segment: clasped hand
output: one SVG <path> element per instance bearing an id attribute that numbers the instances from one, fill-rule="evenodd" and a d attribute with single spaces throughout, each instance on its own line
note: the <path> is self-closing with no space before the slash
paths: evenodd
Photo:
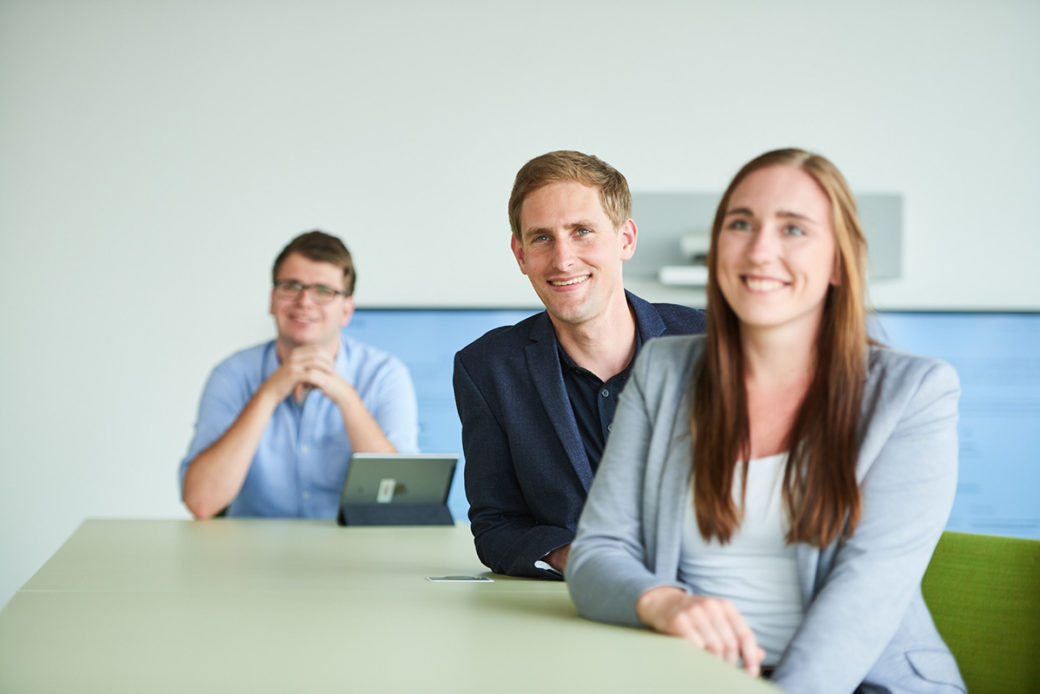
<path id="1" fill-rule="evenodd" d="M 291 393 L 298 402 L 303 400 L 307 388 L 312 387 L 320 389 L 329 399 L 338 404 L 343 402 L 347 394 L 353 388 L 336 371 L 334 357 L 321 345 L 306 345 L 292 349 L 279 368 L 268 378 L 268 383 L 280 401 Z"/>
<path id="2" fill-rule="evenodd" d="M 678 588 L 669 586 L 662 586 L 646 591 L 638 600 L 636 606 L 637 615 L 642 622 L 659 632 L 681 637 L 735 665 L 743 663 L 743 667 L 749 674 L 757 676 L 765 656 L 764 650 L 758 646 L 754 634 L 740 613 L 728 600 L 689 594 Z"/>

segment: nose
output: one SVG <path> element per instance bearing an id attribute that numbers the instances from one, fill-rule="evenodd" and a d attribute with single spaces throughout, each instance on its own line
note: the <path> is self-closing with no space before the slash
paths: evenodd
<path id="1" fill-rule="evenodd" d="M 776 257 L 778 251 L 779 241 L 777 231 L 769 225 L 763 225 L 754 231 L 748 243 L 747 253 L 749 260 L 755 263 L 765 263 Z"/>
<path id="2" fill-rule="evenodd" d="M 556 239 L 553 249 L 553 260 L 554 268 L 558 270 L 565 270 L 571 266 L 574 262 L 574 251 L 569 239 L 565 237 Z"/>
<path id="3" fill-rule="evenodd" d="M 313 291 L 313 287 L 307 286 L 302 288 L 294 300 L 295 303 L 300 304 L 307 304 L 314 303 L 311 293 Z"/>

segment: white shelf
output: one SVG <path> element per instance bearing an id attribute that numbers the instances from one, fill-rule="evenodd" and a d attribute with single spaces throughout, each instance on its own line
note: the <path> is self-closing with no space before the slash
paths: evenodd
<path id="1" fill-rule="evenodd" d="M 660 268 L 658 275 L 658 279 L 663 285 L 684 286 L 693 286 L 702 287 L 707 284 L 708 274 L 708 268 L 703 265 L 685 265 L 683 266 L 665 266 Z"/>

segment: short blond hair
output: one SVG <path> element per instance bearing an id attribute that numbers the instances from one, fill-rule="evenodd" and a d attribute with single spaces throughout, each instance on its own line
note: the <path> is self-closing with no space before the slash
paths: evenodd
<path id="1" fill-rule="evenodd" d="M 520 222 L 521 209 L 526 196 L 540 188 L 553 183 L 574 181 L 598 189 L 602 207 L 616 230 L 631 216 L 632 200 L 627 181 L 620 172 L 596 156 L 568 150 L 561 150 L 544 154 L 528 161 L 517 173 L 508 205 L 508 213 L 512 232 L 517 241 L 522 241 Z"/>

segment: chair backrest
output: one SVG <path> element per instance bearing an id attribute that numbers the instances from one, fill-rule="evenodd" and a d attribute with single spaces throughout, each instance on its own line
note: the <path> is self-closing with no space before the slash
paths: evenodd
<path id="1" fill-rule="evenodd" d="M 922 582 L 922 591 L 938 629 L 956 658 L 969 692 L 976 694 L 1016 692 L 1040 692 L 1040 541 L 949 532 L 943 534 Z"/>

